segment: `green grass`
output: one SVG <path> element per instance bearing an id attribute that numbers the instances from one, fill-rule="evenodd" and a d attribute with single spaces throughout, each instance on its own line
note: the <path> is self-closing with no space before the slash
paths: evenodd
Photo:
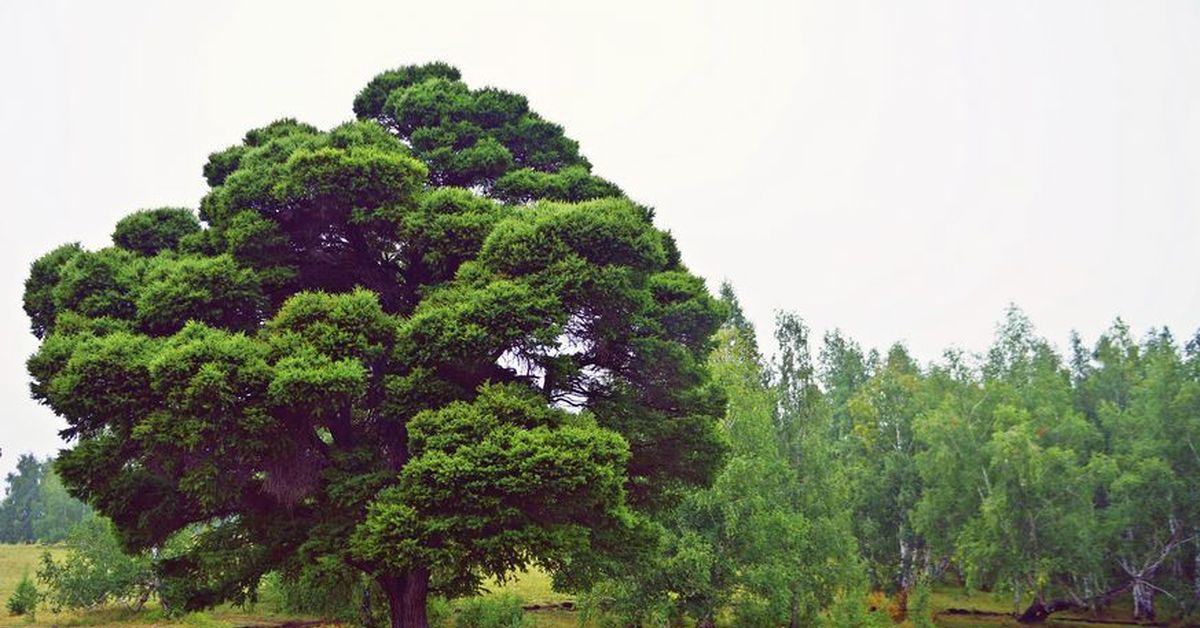
<path id="1" fill-rule="evenodd" d="M 532 568 L 524 572 L 515 574 L 503 584 L 498 584 L 493 581 L 485 584 L 486 595 L 497 595 L 502 593 L 513 594 L 522 599 L 525 605 L 554 605 L 576 600 L 574 595 L 556 592 L 552 590 L 552 584 L 550 576 L 539 569 Z"/>
<path id="2" fill-rule="evenodd" d="M 936 613 L 951 608 L 967 609 L 985 613 L 998 613 L 1007 615 L 1013 613 L 1013 599 L 1010 595 L 977 591 L 969 591 L 954 587 L 936 587 L 931 596 L 931 605 Z M 1096 620 L 1110 619 L 1126 622 L 1131 620 L 1131 608 L 1127 599 L 1120 599 L 1099 616 L 1076 612 L 1064 612 L 1053 615 L 1044 625 L 1053 627 L 1084 626 L 1095 627 L 1126 625 L 1120 624 L 1095 623 Z M 1021 625 L 1010 617 L 962 616 L 941 615 L 937 619 L 938 625 L 948 628 L 978 628 L 1002 626 L 1016 627 Z M 1072 620 L 1088 619 L 1087 624 Z"/>
<path id="3" fill-rule="evenodd" d="M 264 598 L 252 609 L 243 609 L 226 605 L 207 612 L 169 618 L 152 603 L 140 614 L 119 607 L 55 614 L 44 608 L 37 613 L 36 622 L 29 622 L 25 618 L 7 616 L 2 606 L 12 594 L 24 573 L 34 576 L 44 550 L 59 558 L 66 551 L 62 548 L 33 545 L 0 545 L 0 627 L 23 627 L 152 626 L 166 628 L 229 628 L 234 626 L 279 624 L 289 620 L 308 619 L 282 613 L 278 600 Z M 540 570 L 531 569 L 500 584 L 495 582 L 488 583 L 486 595 L 513 594 L 521 598 L 525 605 L 555 605 L 575 600 L 575 596 L 552 591 L 550 577 Z M 962 608 L 995 613 L 1012 613 L 1011 596 L 939 586 L 931 594 L 931 606 L 935 612 L 951 608 Z M 999 626 L 1019 626 L 1009 617 L 947 616 L 938 617 L 938 625 L 947 628 L 995 628 Z M 559 610 L 548 610 L 531 613 L 538 628 L 577 628 L 577 613 Z M 1057 614 L 1046 626 L 1081 626 L 1070 619 L 1080 615 Z M 1109 615 L 1110 618 L 1129 619 L 1127 604 L 1117 604 Z M 1088 624 L 1090 627 L 1099 628 L 1105 624 Z"/>
<path id="4" fill-rule="evenodd" d="M 0 545 L 0 605 L 4 604 L 13 593 L 18 583 L 25 574 L 34 577 L 43 552 L 48 551 L 56 558 L 60 557 L 65 551 L 60 548 L 35 545 L 18 544 L 16 545 Z"/>
<path id="5" fill-rule="evenodd" d="M 276 624 L 295 619 L 311 619 L 280 613 L 278 605 L 271 600 L 263 600 L 251 610 L 225 605 L 204 613 L 193 613 L 179 617 L 168 617 L 151 601 L 142 612 L 134 613 L 120 606 L 81 611 L 68 611 L 53 613 L 43 606 L 38 610 L 35 621 L 8 615 L 4 605 L 25 573 L 34 577 L 44 551 L 48 551 L 56 558 L 61 558 L 67 550 L 60 547 L 19 544 L 0 544 L 0 627 L 36 627 L 142 626 L 151 625 L 157 628 L 226 628 L 256 624 Z"/>

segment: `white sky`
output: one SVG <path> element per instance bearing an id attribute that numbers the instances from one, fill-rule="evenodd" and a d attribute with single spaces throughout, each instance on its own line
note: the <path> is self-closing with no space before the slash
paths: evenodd
<path id="1" fill-rule="evenodd" d="M 195 206 L 206 189 L 200 173 L 207 154 L 238 141 L 246 130 L 287 115 L 327 128 L 350 118 L 352 97 L 375 73 L 393 66 L 439 59 L 456 64 L 473 87 L 489 84 L 526 94 L 537 111 L 566 127 L 601 174 L 658 211 L 658 223 L 676 233 L 688 265 L 711 282 L 731 279 L 764 337 L 775 309 L 796 310 L 819 332 L 837 326 L 870 347 L 902 340 L 924 361 L 950 345 L 982 351 L 1008 301 L 1023 306 L 1043 333 L 1063 346 L 1072 327 L 1091 341 L 1119 314 L 1139 332 L 1164 323 L 1185 338 L 1200 322 L 1200 2 L 1013 1 L 619 2 L 348 2 L 83 2 L 0 0 L 0 339 L 0 474 L 12 468 L 18 452 L 54 452 L 61 421 L 29 400 L 23 361 L 37 347 L 19 302 L 29 262 L 62 242 L 103 246 L 116 220 L 135 209 L 168 205 Z"/>

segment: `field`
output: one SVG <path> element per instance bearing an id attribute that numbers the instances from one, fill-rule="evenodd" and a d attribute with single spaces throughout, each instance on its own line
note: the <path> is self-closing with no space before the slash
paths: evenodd
<path id="1" fill-rule="evenodd" d="M 60 626 L 153 626 L 157 628 L 229 628 L 281 626 L 291 622 L 314 622 L 316 618 L 295 616 L 280 612 L 279 601 L 266 596 L 253 609 L 225 606 L 203 613 L 194 613 L 181 617 L 169 618 L 151 604 L 143 612 L 135 614 L 121 608 L 109 608 L 86 612 L 65 612 L 56 615 L 43 608 L 37 613 L 36 620 L 0 614 L 0 627 L 22 628 Z M 1011 600 L 1007 597 L 981 592 L 967 593 L 958 589 L 941 588 L 935 591 L 931 600 L 935 611 L 957 608 L 997 614 L 964 616 L 939 615 L 937 624 L 948 628 L 991 628 L 1020 625 L 1002 614 L 1011 612 Z M 0 545 L 0 603 L 7 600 L 24 574 L 34 575 L 42 552 L 61 553 L 62 549 L 31 545 Z M 502 585 L 493 585 L 487 595 L 516 594 L 527 605 L 551 606 L 572 600 L 571 596 L 551 591 L 549 576 L 534 570 Z M 575 612 L 560 610 L 544 610 L 531 613 L 538 628 L 566 628 L 579 626 Z M 1099 623 L 1095 619 L 1061 614 L 1045 626 L 1088 626 L 1097 627 L 1123 625 Z M 1088 619 L 1086 624 L 1072 619 Z M 306 628 L 316 628 L 314 624 L 308 623 Z M 1114 619 L 1128 620 L 1126 615 Z"/>
<path id="2" fill-rule="evenodd" d="M 44 608 L 38 610 L 35 620 L 8 615 L 2 604 L 9 599 L 24 574 L 34 576 L 42 554 L 46 551 L 57 557 L 64 551 L 60 548 L 20 544 L 0 544 L 0 628 L 35 628 L 57 626 L 153 626 L 157 628 L 230 628 L 279 626 L 292 622 L 312 622 L 318 618 L 291 615 L 281 611 L 279 601 L 266 595 L 251 609 L 223 606 L 207 612 L 169 618 L 151 602 L 142 613 L 134 613 L 119 607 L 82 612 L 67 611 L 56 614 Z M 509 593 L 519 596 L 526 605 L 554 605 L 573 598 L 551 591 L 549 576 L 539 572 L 530 572 L 502 586 L 492 586 L 488 596 Z M 559 610 L 533 612 L 537 626 L 548 628 L 574 627 L 578 625 L 574 613 Z M 310 623 L 304 628 L 318 628 Z"/>

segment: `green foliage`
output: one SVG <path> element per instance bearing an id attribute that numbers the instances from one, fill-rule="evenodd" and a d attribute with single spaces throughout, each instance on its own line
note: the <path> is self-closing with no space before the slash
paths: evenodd
<path id="1" fill-rule="evenodd" d="M 49 552 L 44 553 L 36 577 L 47 589 L 46 598 L 55 613 L 68 609 L 94 608 L 109 603 L 119 603 L 134 609 L 140 609 L 156 587 L 149 555 L 127 555 L 120 547 L 112 525 L 102 518 L 93 517 L 77 525 L 66 539 L 67 555 L 60 561 L 53 559 Z"/>
<path id="2" fill-rule="evenodd" d="M 39 518 L 41 507 L 41 493 L 40 488 L 45 472 L 45 466 L 32 455 L 26 454 L 19 457 L 16 471 L 8 473 L 6 480 L 7 485 L 4 499 L 0 504 L 0 542 L 33 542 L 36 538 L 34 531 L 34 521 Z"/>
<path id="3" fill-rule="evenodd" d="M 903 346 L 895 345 L 872 374 L 846 401 L 844 412 L 850 430 L 845 443 L 847 458 L 858 489 L 854 497 L 854 527 L 874 586 L 889 592 L 906 590 L 913 582 L 916 557 L 920 542 L 914 530 L 910 515 L 923 488 L 914 464 L 913 422 L 922 410 L 923 382 L 918 368 Z"/>
<path id="4" fill-rule="evenodd" d="M 82 252 L 81 246 L 77 243 L 63 245 L 44 255 L 31 265 L 30 274 L 24 285 L 23 307 L 31 323 L 31 330 L 36 337 L 43 338 L 48 329 L 53 325 L 57 314 L 54 291 L 60 280 L 62 268 L 71 260 Z"/>
<path id="5" fill-rule="evenodd" d="M 36 610 L 41 597 L 39 592 L 32 578 L 26 573 L 18 583 L 13 593 L 6 602 L 6 606 L 10 615 L 27 615 L 32 618 L 36 615 Z"/>
<path id="6" fill-rule="evenodd" d="M 578 144 L 564 135 L 564 130 L 530 110 L 525 97 L 490 87 L 472 90 L 461 81 L 457 70 L 442 63 L 400 68 L 377 75 L 356 97 L 353 109 L 360 119 L 375 119 L 392 129 L 413 148 L 413 155 L 429 166 L 430 181 L 437 185 L 478 187 L 504 202 L 525 203 L 538 199 L 577 201 L 622 195 L 618 187 L 590 173 L 591 165 L 580 155 Z"/>
<path id="7" fill-rule="evenodd" d="M 859 580 L 844 480 L 833 462 L 827 436 L 827 413 L 805 367 L 809 363 L 805 327 L 794 317 L 782 318 L 780 338 L 787 343 L 773 383 L 765 374 L 749 323 L 736 317 L 736 298 L 728 288 L 722 292 L 731 319 L 719 333 L 708 363 L 716 384 L 723 389 L 729 404 L 721 427 L 731 444 L 731 459 L 711 487 L 690 492 L 674 510 L 659 518 L 664 529 L 663 539 L 653 554 L 630 567 L 624 576 L 597 587 L 585 601 L 589 616 L 601 615 L 607 621 L 631 623 L 689 618 L 702 624 L 714 622 L 723 609 L 731 608 L 735 625 L 812 625 L 843 589 Z"/>
<path id="8" fill-rule="evenodd" d="M 312 563 L 304 565 L 291 572 L 271 572 L 263 577 L 254 596 L 259 598 L 272 597 L 280 600 L 280 607 L 286 612 L 323 617 L 348 622 L 358 622 L 365 626 L 387 624 L 387 601 L 378 585 L 361 572 L 332 557 L 324 557 Z M 433 620 L 430 625 L 438 625 Z"/>
<path id="9" fill-rule="evenodd" d="M 508 172 L 497 179 L 491 191 L 494 196 L 502 201 L 514 203 L 527 203 L 537 199 L 547 199 L 572 202 L 598 198 L 622 196 L 621 190 L 613 184 L 591 174 L 586 166 L 575 165 L 566 167 L 557 172 L 549 173 L 526 168 Z"/>
<path id="10" fill-rule="evenodd" d="M 924 486 L 912 520 L 935 554 L 956 560 L 964 570 L 968 585 L 1009 590 L 1019 607 L 1024 596 L 1036 602 L 1062 597 L 1102 606 L 1130 587 L 1166 591 L 1177 599 L 1190 599 L 1199 591 L 1194 574 L 1181 579 L 1185 565 L 1194 572 L 1196 548 L 1186 541 L 1198 520 L 1192 500 L 1197 478 L 1194 409 L 1195 372 L 1189 375 L 1177 346 L 1166 331 L 1152 331 L 1141 345 L 1131 339 L 1127 327 L 1119 320 L 1088 353 L 1074 336 L 1071 364 L 1067 365 L 1018 310 L 1011 309 L 977 378 L 953 359 L 931 371 L 927 383 L 936 394 L 914 427 L 920 447 L 914 458 Z M 1134 610 L 1139 619 L 1153 616 L 1153 593 L 1143 593 Z"/>
<path id="11" fill-rule="evenodd" d="M 442 627 L 449 626 L 452 620 L 454 610 L 449 602 L 446 598 L 439 596 L 430 596 L 427 601 L 427 617 L 429 625 L 435 627 Z"/>
<path id="12" fill-rule="evenodd" d="M 828 613 L 822 616 L 821 624 L 830 628 L 847 628 L 851 627 L 870 628 L 888 628 L 894 625 L 886 610 L 881 608 L 872 609 L 867 607 L 866 596 L 861 591 L 851 590 L 838 596 Z"/>
<path id="13" fill-rule="evenodd" d="M 201 231 L 201 225 L 192 211 L 185 208 L 162 208 L 136 212 L 127 216 L 118 222 L 112 237 L 115 246 L 151 257 L 161 251 L 177 249 L 181 241 L 186 237 Z"/>
<path id="14" fill-rule="evenodd" d="M 67 491 L 58 474 L 53 469 L 51 463 L 47 462 L 48 469 L 45 473 L 40 487 L 41 515 L 32 521 L 33 535 L 39 542 L 52 544 L 64 541 L 76 525 L 85 520 L 94 516 L 87 505 L 71 496 Z"/>
<path id="15" fill-rule="evenodd" d="M 0 542 L 31 542 L 56 543 L 62 541 L 74 525 L 91 515 L 90 509 L 80 501 L 69 495 L 59 476 L 54 470 L 52 460 L 40 461 L 30 454 L 19 456 L 17 469 L 7 475 L 5 497 L 0 503 Z"/>
<path id="16" fill-rule="evenodd" d="M 457 605 L 454 621 L 455 628 L 523 628 L 535 625 L 534 619 L 524 613 L 521 599 L 513 595 L 500 594 L 496 596 L 468 598 Z"/>
<path id="17" fill-rule="evenodd" d="M 113 246 L 96 251 L 64 246 L 35 262 L 26 286 L 26 309 L 43 345 L 28 363 L 34 397 L 65 418 L 71 446 L 56 464 L 66 487 L 112 520 L 127 550 L 148 550 L 189 529 L 189 542 L 155 563 L 164 599 L 181 611 L 250 598 L 266 572 L 299 573 L 299 566 L 340 562 L 367 573 L 393 598 L 403 589 L 457 595 L 473 592 L 482 580 L 536 563 L 583 587 L 617 565 L 613 557 L 649 544 L 650 516 L 678 502 L 686 489 L 710 483 L 723 462 L 726 443 L 715 422 L 724 401 L 704 362 L 723 309 L 682 265 L 674 241 L 652 223 L 653 213 L 594 176 L 574 141 L 531 110 L 523 97 L 491 88 L 469 89 L 452 67 L 432 63 L 378 75 L 354 102 L 360 119 L 325 132 L 288 118 L 248 132 L 240 145 L 212 154 L 203 172 L 211 187 L 195 218 L 186 209 L 138 212 L 117 225 Z M 501 204 L 493 184 L 510 174 L 528 182 L 506 188 L 519 206 Z"/>
<path id="18" fill-rule="evenodd" d="M 593 522 L 629 517 L 623 504 L 623 477 L 619 472 L 629 457 L 626 443 L 615 434 L 546 407 L 543 401 L 518 386 L 485 386 L 473 403 L 457 402 L 438 410 L 419 413 L 409 424 L 410 447 L 415 459 L 403 468 L 398 485 L 379 493 L 350 544 L 356 559 L 388 565 L 399 571 L 409 564 L 434 565 L 434 581 L 443 590 L 464 595 L 478 589 L 480 572 L 471 572 L 472 565 L 485 575 L 500 578 L 524 565 L 524 556 L 539 553 L 553 561 L 550 547 L 566 553 L 585 539 Z M 443 505 L 454 502 L 452 511 Z"/>
<path id="19" fill-rule="evenodd" d="M 907 618 L 914 628 L 936 628 L 932 616 L 933 611 L 931 604 L 931 590 L 929 584 L 923 580 L 915 584 L 910 595 L 907 612 Z"/>

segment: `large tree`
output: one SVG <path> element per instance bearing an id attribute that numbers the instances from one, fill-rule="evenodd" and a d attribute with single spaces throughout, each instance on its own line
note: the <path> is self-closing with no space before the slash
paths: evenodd
<path id="1" fill-rule="evenodd" d="M 138 212 L 117 223 L 113 246 L 95 251 L 64 245 L 35 262 L 26 284 L 25 307 L 42 347 L 29 361 L 33 395 L 66 419 L 69 443 L 56 465 L 69 489 L 113 520 L 129 550 L 156 546 L 181 530 L 199 531 L 185 554 L 163 562 L 161 577 L 178 582 L 179 606 L 193 609 L 247 594 L 266 570 L 333 557 L 371 574 L 388 597 L 393 626 L 424 626 L 427 593 L 457 595 L 532 563 L 557 573 L 564 584 L 585 585 L 647 542 L 646 514 L 675 502 L 683 487 L 710 482 L 725 452 L 715 424 L 724 404 L 704 365 L 723 309 L 684 266 L 671 236 L 652 225 L 653 213 L 595 174 L 563 129 L 532 112 L 523 97 L 496 89 L 470 89 L 452 66 L 432 64 L 388 71 L 374 78 L 353 102 L 359 120 L 325 131 L 288 119 L 248 132 L 243 143 L 212 155 L 203 172 L 211 187 L 197 214 L 170 208 Z"/>

